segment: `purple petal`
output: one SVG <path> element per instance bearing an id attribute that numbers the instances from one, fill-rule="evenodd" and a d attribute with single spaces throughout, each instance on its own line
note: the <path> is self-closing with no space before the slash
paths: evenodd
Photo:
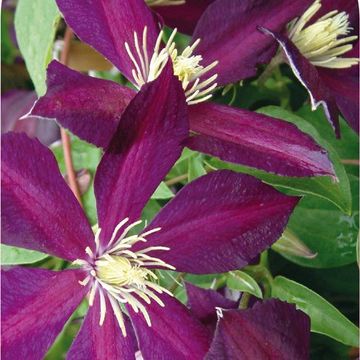
<path id="1" fill-rule="evenodd" d="M 186 0 L 185 4 L 174 6 L 156 6 L 152 8 L 163 18 L 166 25 L 172 28 L 177 28 L 181 32 L 191 35 L 193 32 L 198 21 L 205 10 L 215 0 Z"/>
<path id="2" fill-rule="evenodd" d="M 8 133 L 2 136 L 2 159 L 1 173 L 2 195 L 1 200 L 2 240 L 5 244 L 22 247 L 47 253 L 72 261 L 85 256 L 85 248 L 93 243 L 94 235 L 82 209 L 61 175 L 54 157 L 50 151 L 35 139 L 30 139 L 24 134 Z"/>
<path id="3" fill-rule="evenodd" d="M 148 229 L 160 227 L 162 230 L 148 236 L 149 241 L 145 244 L 134 244 L 134 251 L 149 246 L 162 246 L 169 247 L 170 251 L 152 251 L 151 256 L 159 258 L 169 264 L 175 266 L 177 271 L 202 274 L 219 273 L 241 268 L 276 241 L 281 235 L 288 221 L 289 216 L 300 198 L 287 196 L 278 192 L 271 187 L 252 177 L 226 170 L 221 170 L 206 175 L 185 186 L 159 213 L 148 227 Z"/>
<path id="4" fill-rule="evenodd" d="M 152 303 L 145 306 L 151 321 L 151 327 L 148 326 L 140 312 L 136 313 L 128 306 L 131 320 L 134 326 L 137 336 L 140 350 L 144 359 L 163 359 L 182 360 L 193 359 L 191 360 L 203 359 L 209 348 L 210 340 L 209 332 L 190 312 L 186 307 L 177 300 L 165 294 L 158 295 L 166 306 L 162 307 L 153 301 Z"/>
<path id="5" fill-rule="evenodd" d="M 334 69 L 318 68 L 319 73 L 322 80 L 331 91 L 336 101 L 338 107 L 345 119 L 354 130 L 359 134 L 359 66 L 355 66 L 345 69 Z M 358 57 L 359 53 L 359 42 L 346 56 L 353 57 Z"/>
<path id="6" fill-rule="evenodd" d="M 309 359 L 310 319 L 303 313 L 290 304 L 276 300 L 270 300 L 263 303 L 257 303 L 253 308 L 245 310 L 229 310 L 223 311 L 223 317 L 219 319 L 217 329 L 209 352 L 206 358 L 208 360 L 242 359 L 273 360 L 304 360 Z"/>
<path id="7" fill-rule="evenodd" d="M 257 26 L 261 25 L 275 31 L 281 31 L 290 20 L 302 14 L 311 2 L 310 0 L 262 0 L 258 1 L 248 0 L 217 0 L 208 7 L 199 21 L 193 35 L 193 40 L 202 39 L 196 51 L 203 56 L 205 66 L 216 60 L 220 61 L 213 71 L 219 75 L 217 82 L 222 85 L 238 81 L 256 74 L 256 65 L 268 62 L 274 54 L 276 50 L 273 39 L 265 39 L 257 30 Z"/>
<path id="8" fill-rule="evenodd" d="M 35 91 L 13 90 L 1 96 L 2 105 L 1 112 L 1 126 L 2 124 L 1 132 L 4 133 L 9 131 L 24 132 L 31 137 L 36 137 L 44 144 L 49 145 L 60 138 L 60 134 L 58 126 L 54 123 L 49 122 L 37 119 L 19 119 L 30 110 L 37 97 Z"/>
<path id="9" fill-rule="evenodd" d="M 213 331 L 215 328 L 217 320 L 217 313 L 216 308 L 229 309 L 233 309 L 237 308 L 237 302 L 230 300 L 226 298 L 218 292 L 210 289 L 203 289 L 189 283 L 186 283 L 186 290 L 188 298 L 188 305 L 193 315 L 201 321 L 205 325 Z"/>
<path id="10" fill-rule="evenodd" d="M 151 56 L 158 34 L 158 28 L 155 18 L 143 0 L 85 0 L 81 1 L 73 0 L 56 0 L 58 6 L 63 15 L 66 22 L 74 31 L 79 38 L 90 45 L 103 55 L 111 62 L 129 79 L 133 79 L 131 72 L 134 66 L 125 48 L 125 42 L 131 43 L 131 50 L 136 54 L 134 43 L 134 32 L 137 32 L 140 48 L 142 45 L 142 36 L 145 25 L 147 28 L 147 47 L 149 60 Z"/>
<path id="11" fill-rule="evenodd" d="M 107 147 L 116 129 L 121 116 L 129 102 L 135 96 L 135 91 L 111 81 L 103 80 L 83 75 L 80 73 L 72 70 L 56 61 L 52 61 L 48 67 L 47 74 L 47 93 L 37 101 L 31 111 L 30 115 L 56 119 L 60 124 L 82 139 L 101 147 Z"/>
<path id="12" fill-rule="evenodd" d="M 308 176 L 327 175 L 334 176 L 334 170 L 325 150 L 316 144 L 312 138 L 298 129 L 295 125 L 267 116 L 245 110 L 222 105 L 206 103 L 190 107 L 189 112 L 191 129 L 199 134 L 190 138 L 186 143 L 191 149 L 207 153 L 227 161 L 253 167 L 280 175 L 291 176 Z"/>
<path id="13" fill-rule="evenodd" d="M 312 108 L 314 110 L 320 105 L 322 105 L 324 109 L 326 117 L 333 128 L 337 136 L 340 136 L 339 121 L 339 112 L 334 98 L 329 90 L 321 78 L 316 67 L 311 64 L 299 51 L 293 43 L 286 37 L 280 34 L 264 28 L 258 28 L 264 33 L 270 35 L 277 40 L 284 51 L 290 66 L 295 75 L 308 92 L 310 97 Z"/>
<path id="14" fill-rule="evenodd" d="M 84 279 L 85 275 L 81 270 L 69 270 L 57 272 L 41 269 L 16 267 L 8 269 L 3 269 L 1 273 L 2 277 L 1 287 L 2 293 L 2 354 L 4 360 L 23 359 L 31 360 L 43 358 L 46 352 L 52 344 L 68 319 L 78 306 L 88 290 L 85 286 L 81 286 L 78 282 Z"/>
<path id="15" fill-rule="evenodd" d="M 153 82 L 145 85 L 128 106 L 122 118 L 116 133 L 98 168 L 95 180 L 95 192 L 97 203 L 99 225 L 102 229 L 102 241 L 108 242 L 116 225 L 126 217 L 130 217 L 130 222 L 138 220 L 145 205 L 154 191 L 180 155 L 183 147 L 182 143 L 188 134 L 187 106 L 185 100 L 185 96 L 180 83 L 172 74 L 172 67 L 169 62 L 159 78 Z"/>
<path id="16" fill-rule="evenodd" d="M 68 360 L 81 360 L 83 359 L 100 360 L 104 359 L 109 360 L 123 359 L 121 360 L 131 360 L 135 359 L 135 353 L 137 349 L 136 341 L 130 321 L 126 315 L 124 315 L 125 324 L 127 331 L 127 337 L 123 336 L 116 318 L 114 314 L 110 303 L 107 297 L 105 297 L 106 305 L 106 314 L 104 323 L 101 327 L 99 324 L 100 314 L 100 299 L 98 295 L 95 298 L 93 306 L 89 308 L 88 314 L 86 316 L 82 326 L 69 351 L 67 357 Z"/>

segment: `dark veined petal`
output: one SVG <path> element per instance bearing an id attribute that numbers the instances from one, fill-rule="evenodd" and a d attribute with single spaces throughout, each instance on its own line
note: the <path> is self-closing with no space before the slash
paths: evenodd
<path id="1" fill-rule="evenodd" d="M 13 90 L 7 92 L 1 96 L 2 107 L 1 108 L 1 132 L 3 133 L 11 131 L 20 132 L 24 132 L 31 137 L 36 137 L 44 144 L 49 145 L 60 138 L 60 132 L 57 124 L 40 119 L 29 118 L 19 119 L 30 110 L 37 98 L 35 91 L 19 90 Z"/>
<path id="2" fill-rule="evenodd" d="M 71 261 L 85 256 L 85 247 L 93 245 L 94 235 L 82 209 L 66 183 L 60 173 L 55 159 L 50 150 L 41 144 L 38 140 L 29 138 L 24 134 L 8 133 L 2 136 L 1 180 L 2 190 L 1 202 L 2 208 L 1 216 L 2 224 L 2 240 L 5 244 L 22 247 L 47 253 Z"/>
<path id="3" fill-rule="evenodd" d="M 163 308 L 154 301 L 145 306 L 151 321 L 151 327 L 149 327 L 141 313 L 136 313 L 128 306 L 129 313 L 137 335 L 140 350 L 144 359 L 159 359 L 186 360 L 190 359 L 195 360 L 202 360 L 209 348 L 210 342 L 210 334 L 205 326 L 202 325 L 190 312 L 186 307 L 177 300 L 165 294 L 158 295 L 165 305 Z"/>
<path id="4" fill-rule="evenodd" d="M 355 65 L 350 68 L 342 69 L 334 69 L 318 68 L 319 73 L 323 81 L 332 93 L 336 101 L 338 107 L 345 119 L 354 130 L 359 134 L 359 65 Z M 357 43 L 351 51 L 345 55 L 348 57 L 358 57 L 359 53 L 359 43 Z"/>
<path id="5" fill-rule="evenodd" d="M 266 39 L 256 30 L 259 25 L 269 28 L 274 31 L 281 31 L 287 23 L 301 14 L 311 4 L 311 0 L 257 0 L 217 0 L 208 7 L 200 19 L 193 35 L 193 40 L 202 39 L 195 52 L 203 56 L 205 66 L 216 60 L 220 62 L 211 72 L 219 74 L 217 82 L 222 85 L 238 81 L 256 74 L 256 65 L 268 62 L 275 53 L 275 43 L 272 38 Z"/>
<path id="6" fill-rule="evenodd" d="M 333 128 L 337 136 L 340 136 L 339 121 L 339 112 L 334 98 L 330 91 L 322 80 L 316 67 L 309 62 L 300 52 L 292 42 L 285 36 L 279 33 L 273 32 L 264 28 L 258 28 L 265 34 L 270 35 L 278 41 L 284 52 L 291 68 L 294 74 L 305 88 L 308 91 L 310 98 L 313 111 L 320 105 L 322 105 L 324 109 L 326 117 Z"/>
<path id="7" fill-rule="evenodd" d="M 223 310 L 223 316 L 219 318 L 218 324 L 212 344 L 206 360 L 246 359 L 269 360 L 309 360 L 310 319 L 303 313 L 295 308 L 295 306 L 278 300 L 269 300 L 263 303 L 256 303 L 253 308 L 245 310 Z"/>
<path id="8" fill-rule="evenodd" d="M 185 283 L 188 300 L 188 306 L 193 315 L 200 320 L 203 324 L 208 326 L 214 332 L 217 320 L 217 308 L 228 309 L 233 309 L 237 308 L 237 302 L 226 298 L 218 292 L 210 289 L 206 289 L 200 288 L 190 283 Z"/>
<path id="9" fill-rule="evenodd" d="M 97 203 L 99 225 L 102 229 L 101 238 L 103 242 L 109 241 L 116 225 L 125 218 L 129 218 L 131 222 L 138 220 L 145 205 L 154 191 L 180 155 L 183 147 L 182 143 L 188 134 L 188 126 L 187 109 L 184 92 L 178 79 L 173 76 L 171 64 L 169 62 L 157 80 L 145 85 L 130 103 L 123 115 L 116 133 L 98 168 L 95 179 L 95 192 Z"/>
<path id="10" fill-rule="evenodd" d="M 70 69 L 56 61 L 52 61 L 49 65 L 47 71 L 47 93 L 37 101 L 31 111 L 29 115 L 54 119 L 63 127 L 68 129 L 80 138 L 100 147 L 107 147 L 117 127 L 122 114 L 130 101 L 135 96 L 135 91 L 114 82 L 90 77 Z"/>
<path id="11" fill-rule="evenodd" d="M 1 309 L 2 313 L 1 327 L 2 339 L 2 356 L 3 360 L 24 359 L 30 360 L 43 359 L 45 354 L 52 344 L 68 319 L 78 306 L 88 290 L 85 286 L 81 286 L 78 282 L 84 279 L 85 275 L 81 270 L 68 270 L 57 272 L 41 269 L 16 267 L 1 270 L 2 279 L 1 283 L 2 299 Z"/>
<path id="12" fill-rule="evenodd" d="M 318 146 L 312 138 L 302 132 L 293 124 L 264 115 L 237 108 L 221 105 L 208 103 L 189 107 L 190 128 L 198 134 L 190 138 L 186 143 L 191 149 L 207 153 L 227 161 L 253 167 L 280 175 L 289 176 L 308 176 L 327 175 L 334 176 L 334 170 L 325 150 Z"/>
<path id="13" fill-rule="evenodd" d="M 107 311 L 103 325 L 99 326 L 100 314 L 100 298 L 98 294 L 95 297 L 93 306 L 89 308 L 89 310 L 85 318 L 81 328 L 70 349 L 67 355 L 67 360 L 85 360 L 89 359 L 94 360 L 115 360 L 119 359 L 126 360 L 135 360 L 135 353 L 137 349 L 136 341 L 130 321 L 126 315 L 124 315 L 125 326 L 127 330 L 127 337 L 123 336 L 116 318 L 110 303 L 107 297 L 105 297 Z"/>
<path id="14" fill-rule="evenodd" d="M 195 28 L 198 21 L 205 10 L 214 0 L 186 0 L 185 4 L 180 5 L 168 6 L 158 6 L 152 7 L 156 12 L 161 15 L 166 25 L 173 28 L 177 28 L 181 32 L 191 35 Z"/>
<path id="15" fill-rule="evenodd" d="M 202 274 L 219 273 L 241 268 L 276 241 L 281 235 L 288 221 L 289 217 L 299 198 L 287 196 L 275 190 L 271 187 L 252 177 L 226 170 L 222 170 L 205 175 L 187 185 L 164 207 L 146 229 L 161 227 L 160 231 L 147 236 L 148 241 L 146 245 L 138 243 L 134 245 L 134 251 L 149 246 L 164 246 L 171 249 L 167 251 L 152 251 L 151 256 L 158 258 L 175 267 L 177 271 Z"/>
<path id="16" fill-rule="evenodd" d="M 142 47 L 142 36 L 145 25 L 147 28 L 147 48 L 150 59 L 158 34 L 158 30 L 155 18 L 143 0 L 84 0 L 80 1 L 76 0 L 56 0 L 58 6 L 63 15 L 66 22 L 74 31 L 79 38 L 90 45 L 103 55 L 119 69 L 129 80 L 133 79 L 131 72 L 134 66 L 125 48 L 125 41 L 134 45 L 134 32 L 137 32 L 140 47 Z M 135 47 L 131 44 L 131 48 L 135 53 Z"/>

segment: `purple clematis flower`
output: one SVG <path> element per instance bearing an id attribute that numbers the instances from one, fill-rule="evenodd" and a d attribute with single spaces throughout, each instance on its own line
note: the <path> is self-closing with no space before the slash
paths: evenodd
<path id="1" fill-rule="evenodd" d="M 302 16 L 291 22 L 286 35 L 263 28 L 263 32 L 272 36 L 278 41 L 283 51 L 279 56 L 284 54 L 295 75 L 307 90 L 310 96 L 312 106 L 314 110 L 321 104 L 324 108 L 328 120 L 339 137 L 340 133 L 338 116 L 340 111 L 354 131 L 359 132 L 359 85 L 358 81 L 359 75 L 358 18 L 359 11 L 357 1 L 353 0 L 315 0 Z"/>
<path id="2" fill-rule="evenodd" d="M 218 292 L 210 289 L 202 289 L 187 283 L 186 288 L 191 312 L 203 323 L 215 331 L 211 346 L 206 358 L 210 360 L 234 359 L 285 360 L 289 359 L 304 360 L 309 359 L 310 325 L 310 319 L 306 314 L 296 309 L 294 305 L 274 299 L 267 300 L 263 302 L 256 302 L 251 308 L 244 310 L 237 310 L 237 303 L 226 298 Z"/>
<path id="3" fill-rule="evenodd" d="M 134 353 L 138 348 L 145 359 L 203 359 L 210 345 L 210 332 L 157 281 L 156 269 L 168 269 L 199 274 L 224 272 L 242 267 L 279 238 L 298 199 L 282 194 L 254 178 L 225 170 L 213 172 L 198 179 L 182 189 L 160 212 L 144 230 L 135 232 L 142 210 L 152 194 L 181 153 L 183 141 L 188 133 L 185 96 L 179 82 L 172 74 L 172 67 L 168 63 L 157 80 L 143 86 L 127 107 L 118 128 L 99 165 L 94 182 L 99 228 L 95 236 L 83 211 L 61 176 L 54 157 L 46 147 L 23 134 L 7 133 L 2 139 L 2 240 L 6 244 L 45 252 L 73 263 L 77 268 L 57 272 L 41 269 L 16 267 L 2 269 L 2 350 L 4 360 L 17 358 L 38 359 L 43 357 L 70 316 L 88 293 L 90 308 L 68 355 L 68 359 L 134 359 Z"/>
<path id="4" fill-rule="evenodd" d="M 334 175 L 333 169 L 325 151 L 318 146 L 310 137 L 298 130 L 296 126 L 267 116 L 236 108 L 206 102 L 216 87 L 216 80 L 225 79 L 226 74 L 234 70 L 234 61 L 228 62 L 231 52 L 217 43 L 212 48 L 219 48 L 216 61 L 194 52 L 199 44 L 197 39 L 180 54 L 173 41 L 174 31 L 165 45 L 161 45 L 162 33 L 153 14 L 142 0 L 84 1 L 58 0 L 57 3 L 66 21 L 73 29 L 80 39 L 94 47 L 109 60 L 139 89 L 145 84 L 157 78 L 167 63 L 172 63 L 173 72 L 181 82 L 187 100 L 190 125 L 193 134 L 186 143 L 191 149 L 205 152 L 225 160 L 258 168 L 281 175 L 296 176 Z M 31 115 L 55 119 L 64 127 L 69 129 L 79 137 L 101 147 L 107 147 L 127 105 L 137 92 L 113 82 L 93 78 L 79 74 L 53 61 L 48 68 L 48 89 L 46 95 L 39 99 L 31 111 Z M 304 8 L 303 1 L 296 0 L 290 11 L 283 12 L 273 29 L 278 29 Z M 269 40 L 256 30 L 255 25 L 247 30 L 255 34 L 252 39 L 262 38 L 265 44 L 269 44 Z M 207 8 L 202 17 L 215 5 L 220 6 L 217 0 Z M 226 28 L 222 27 L 222 32 L 227 34 L 231 38 Z M 254 62 L 258 52 L 252 52 Z M 216 68 L 217 74 L 209 75 Z M 244 62 L 250 62 L 250 54 Z M 260 9 L 254 7 L 253 13 Z"/>

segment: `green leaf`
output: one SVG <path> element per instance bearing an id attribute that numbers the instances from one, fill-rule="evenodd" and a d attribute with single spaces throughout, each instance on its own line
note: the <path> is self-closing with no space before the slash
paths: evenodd
<path id="1" fill-rule="evenodd" d="M 174 197 L 174 194 L 164 182 L 161 182 L 160 184 L 154 193 L 151 197 L 153 199 L 158 199 L 156 200 L 163 199 L 161 200 L 168 199 Z"/>
<path id="2" fill-rule="evenodd" d="M 323 334 L 347 345 L 358 347 L 358 343 L 359 329 L 332 305 L 315 292 L 300 284 L 281 276 L 277 276 L 272 285 L 272 296 L 281 300 L 289 302 L 294 304 L 311 318 L 311 331 L 318 333 Z"/>
<path id="3" fill-rule="evenodd" d="M 190 182 L 195 179 L 201 176 L 206 174 L 206 171 L 203 165 L 203 156 L 200 154 L 194 154 L 193 156 L 189 157 L 188 162 L 188 181 Z"/>
<path id="4" fill-rule="evenodd" d="M 289 255 L 282 253 L 284 257 L 300 265 L 305 266 L 320 268 L 338 267 L 352 263 L 356 261 L 356 246 L 359 228 L 358 218 L 359 214 L 358 201 L 359 197 L 358 190 L 358 178 L 351 176 L 351 180 L 353 199 L 353 210 L 351 215 L 345 215 L 336 207 L 327 201 L 313 196 L 308 196 L 302 199 L 294 211 L 291 217 L 288 225 L 288 229 L 317 255 L 314 259 L 309 259 Z"/>
<path id="5" fill-rule="evenodd" d="M 310 194 L 327 200 L 336 205 L 339 209 L 348 214 L 351 214 L 352 201 L 351 197 L 349 180 L 344 168 L 334 148 L 324 140 L 320 136 L 314 127 L 305 120 L 300 117 L 281 108 L 274 106 L 270 106 L 265 108 L 260 109 L 259 112 L 293 123 L 301 130 L 310 135 L 324 148 L 329 152 L 329 156 L 332 162 L 339 181 L 335 182 L 329 177 L 322 176 L 316 177 L 307 177 L 299 178 L 278 176 L 256 169 L 224 162 L 214 158 L 210 160 L 210 164 L 218 168 L 226 168 L 252 175 L 261 179 L 265 182 L 288 194 L 297 195 L 303 195 Z"/>
<path id="6" fill-rule="evenodd" d="M 46 67 L 52 56 L 52 47 L 55 35 L 57 24 L 60 18 L 60 14 L 54 0 L 19 0 L 16 10 L 15 17 L 15 27 L 18 44 L 25 61 L 27 68 L 32 79 L 37 93 L 40 96 L 44 94 L 46 90 L 45 80 L 46 74 Z"/>
<path id="7" fill-rule="evenodd" d="M 257 283 L 251 276 L 246 273 L 242 271 L 236 271 L 230 273 L 227 278 L 226 284 L 230 289 L 248 293 L 262 299 L 263 298 L 261 289 Z"/>
<path id="8" fill-rule="evenodd" d="M 35 251 L 22 248 L 16 247 L 1 244 L 1 265 L 12 265 L 29 264 L 37 262 L 44 259 L 49 256 L 46 254 Z"/>

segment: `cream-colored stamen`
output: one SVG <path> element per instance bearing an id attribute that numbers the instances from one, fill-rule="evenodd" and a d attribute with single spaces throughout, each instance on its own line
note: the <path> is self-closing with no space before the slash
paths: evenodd
<path id="1" fill-rule="evenodd" d="M 155 228 L 137 235 L 128 235 L 129 231 L 141 223 L 141 220 L 125 226 L 130 219 L 126 218 L 119 223 L 115 228 L 106 249 L 100 253 L 100 227 L 96 232 L 94 237 L 96 250 L 95 254 L 88 246 L 85 250 L 86 254 L 91 258 L 90 262 L 80 259 L 74 261 L 73 263 L 81 267 L 89 273 L 83 280 L 78 282 L 85 287 L 91 280 L 91 287 L 89 295 L 89 306 L 93 305 L 96 293 L 98 293 L 100 300 L 100 312 L 99 325 L 102 326 L 105 320 L 107 310 L 106 301 L 107 297 L 121 329 L 123 336 L 126 336 L 126 330 L 124 320 L 122 313 L 121 304 L 129 304 L 135 313 L 141 312 L 148 325 L 151 326 L 151 320 L 145 306 L 141 302 L 141 300 L 148 304 L 154 301 L 161 306 L 165 306 L 162 300 L 158 297 L 156 293 L 160 294 L 165 293 L 172 296 L 171 292 L 156 283 L 158 278 L 154 272 L 147 267 L 153 266 L 165 269 L 175 270 L 174 267 L 155 257 L 148 255 L 153 251 L 168 251 L 169 247 L 159 246 L 150 246 L 138 251 L 132 251 L 131 247 L 138 242 L 147 242 L 146 236 L 162 230 L 159 228 Z M 124 230 L 120 232 L 124 226 Z"/>
<path id="2" fill-rule="evenodd" d="M 357 39 L 357 36 L 347 36 L 352 29 L 348 20 L 350 16 L 346 13 L 335 10 L 328 13 L 310 25 L 306 26 L 313 16 L 318 12 L 321 7 L 321 0 L 316 0 L 300 18 L 296 19 L 290 23 L 288 33 L 289 37 L 301 52 L 313 65 L 330 68 L 347 68 L 359 63 L 359 58 L 348 58 L 338 57 L 353 49 L 351 42 Z"/>
<path id="3" fill-rule="evenodd" d="M 181 5 L 186 3 L 186 0 L 145 0 L 148 6 L 168 6 L 177 5 Z"/>
<path id="4" fill-rule="evenodd" d="M 149 62 L 147 51 L 147 28 L 145 26 L 142 37 L 142 47 L 139 46 L 139 40 L 136 32 L 134 32 L 133 52 L 129 44 L 125 42 L 125 48 L 134 66 L 132 71 L 132 75 L 138 89 L 139 89 L 146 83 L 155 80 L 161 73 L 168 61 L 170 56 L 172 61 L 174 75 L 178 77 L 181 82 L 186 98 L 188 104 L 190 105 L 205 101 L 212 97 L 212 92 L 216 89 L 217 85 L 216 81 L 217 73 L 208 78 L 205 75 L 217 65 L 219 61 L 215 61 L 204 68 L 201 64 L 203 59 L 201 55 L 193 55 L 194 50 L 200 42 L 200 39 L 196 40 L 192 45 L 185 48 L 183 52 L 179 55 L 174 39 L 177 31 L 175 28 L 164 47 L 160 50 L 163 35 L 163 31 L 160 32 L 153 50 L 153 54 Z"/>

